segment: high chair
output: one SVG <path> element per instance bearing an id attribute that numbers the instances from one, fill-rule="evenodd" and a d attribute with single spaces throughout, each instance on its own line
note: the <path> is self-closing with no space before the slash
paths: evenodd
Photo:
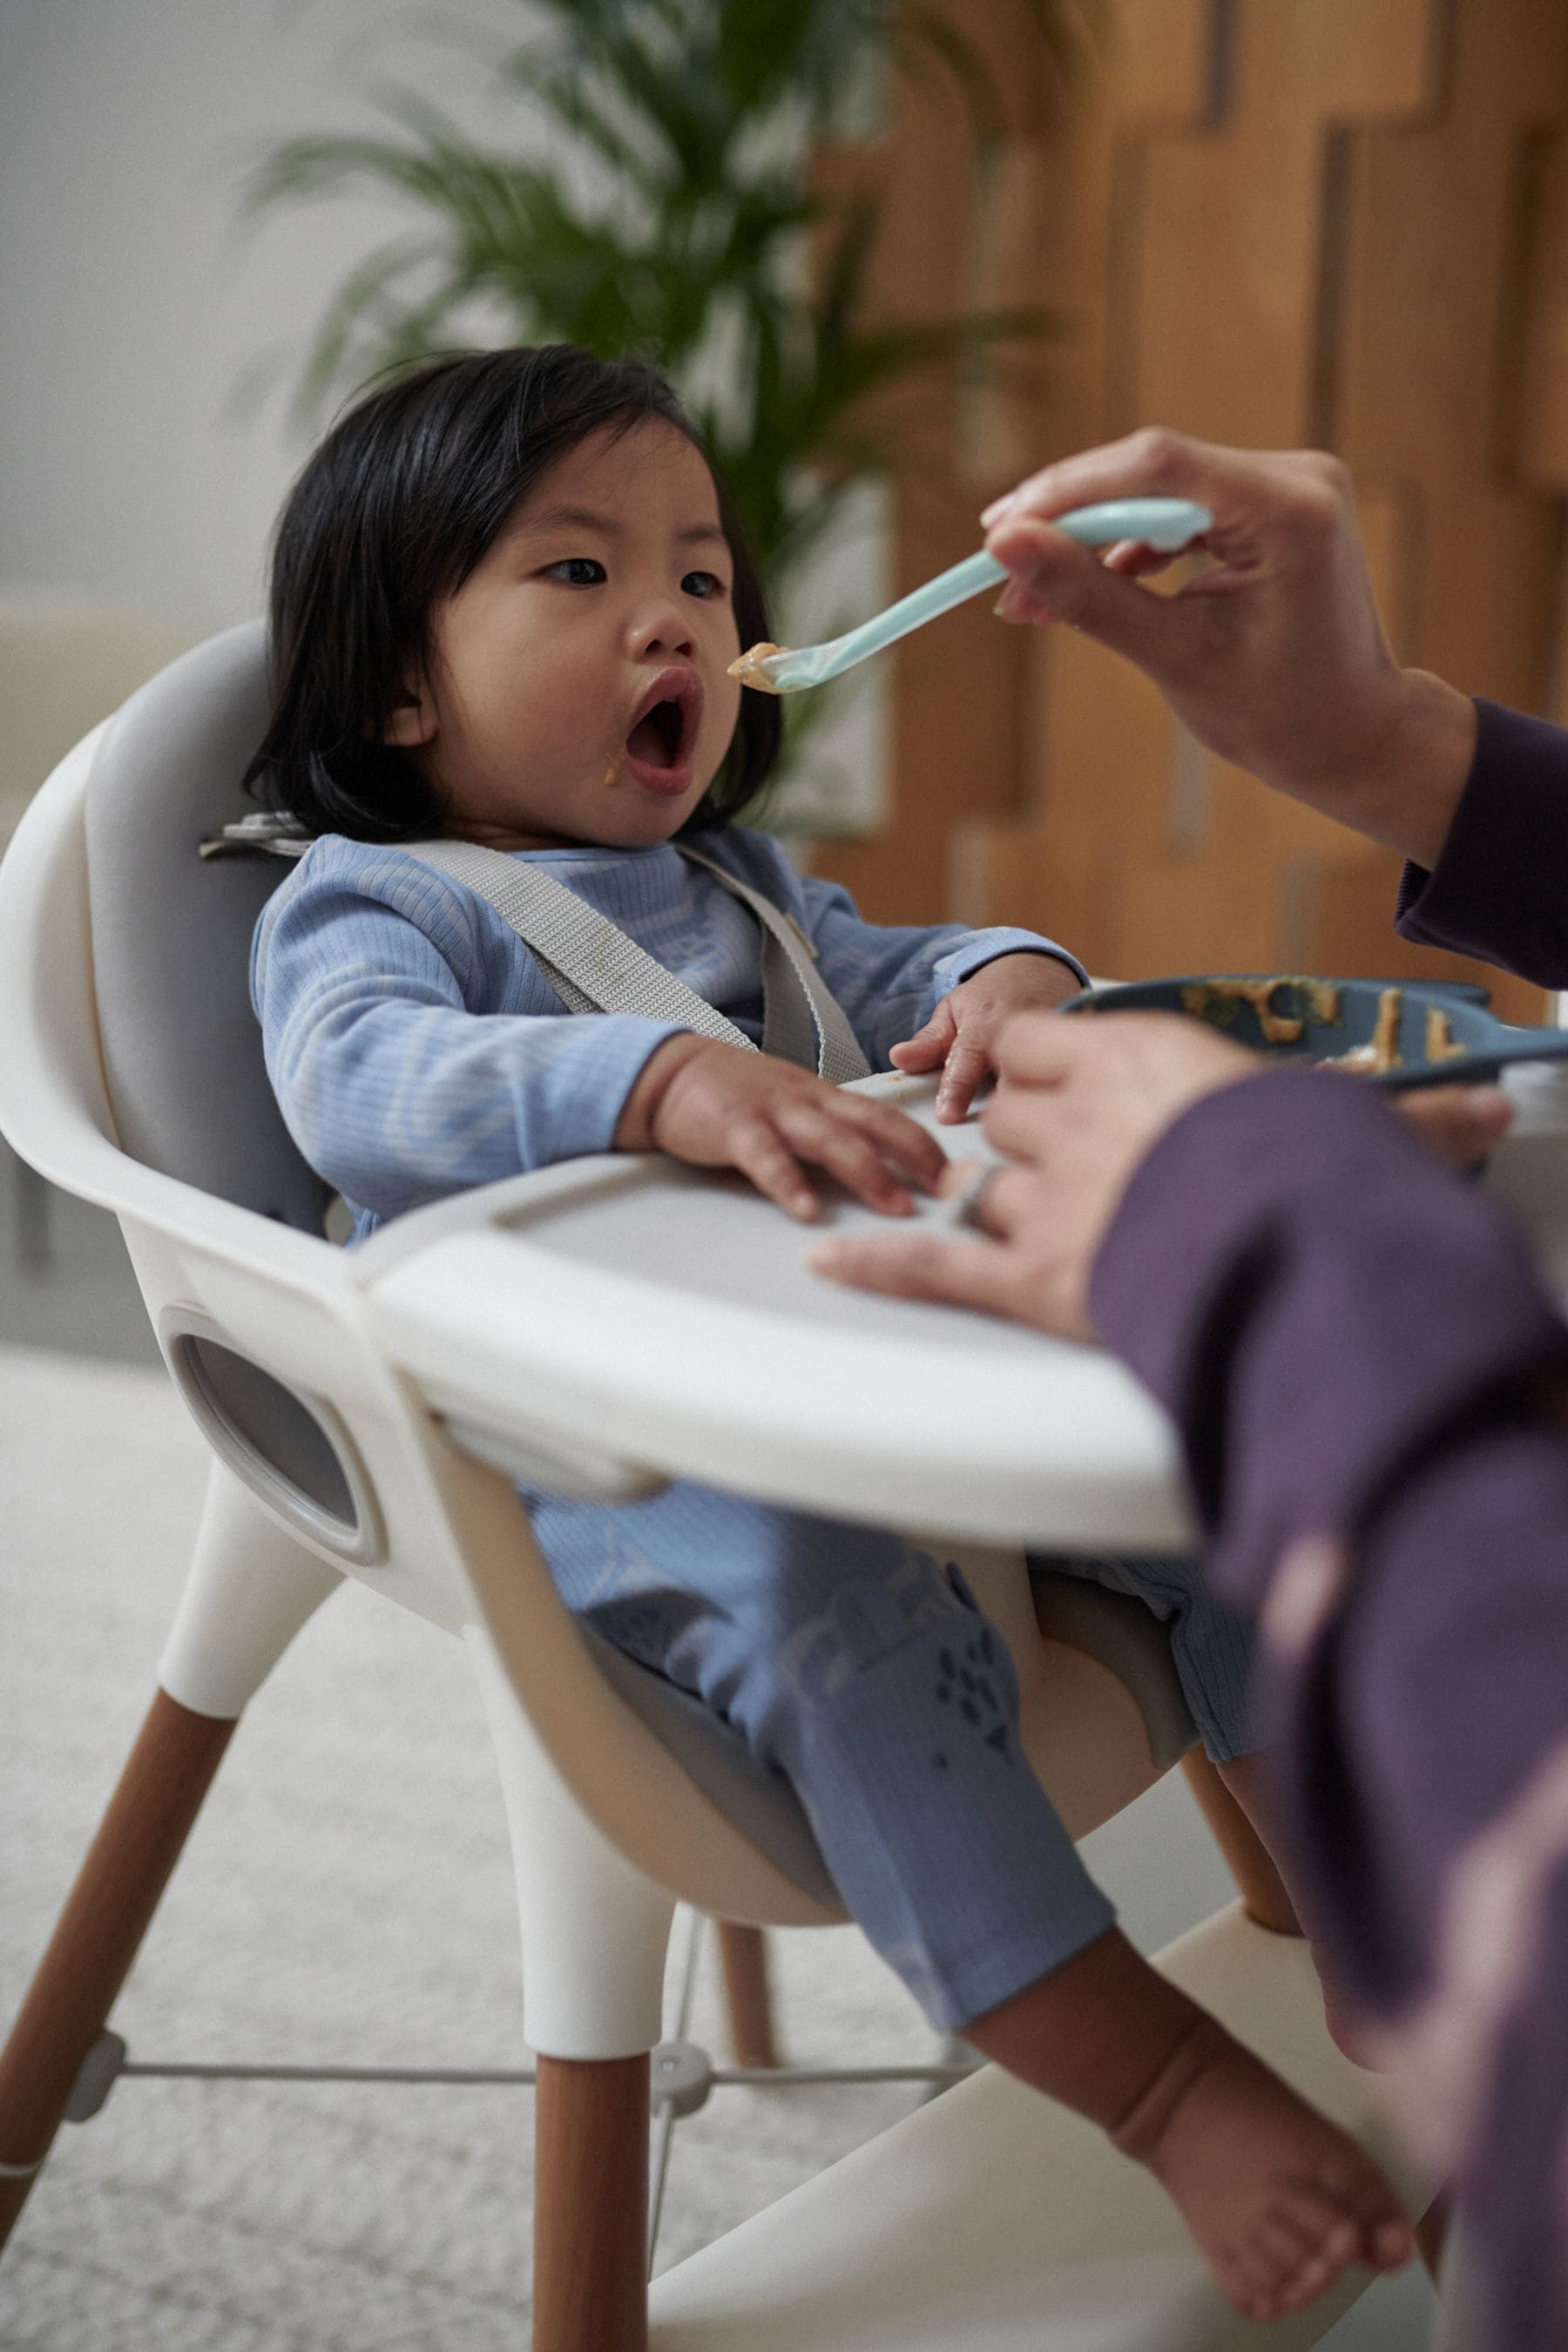
<path id="1" fill-rule="evenodd" d="M 18 582 L 0 581 L 0 855 L 37 787 L 93 724 L 114 711 L 131 692 L 195 643 L 199 633 L 162 614 Z M 15 1189 L 14 1224 L 17 1262 L 29 1271 L 39 1271 L 51 1262 L 48 1192 L 26 1162 L 16 1160 L 8 1171 Z"/>
<path id="2" fill-rule="evenodd" d="M 633 2352 L 647 2340 L 645 2231 L 650 2077 L 671 1912 L 678 1898 L 724 1922 L 806 1926 L 845 1916 L 797 1802 L 705 1710 L 588 1634 L 559 1602 L 510 1482 L 519 1467 L 588 1493 L 642 1491 L 680 1463 L 655 1458 L 620 1484 L 543 1419 L 515 1412 L 507 1445 L 441 1417 L 396 1357 L 385 1276 L 454 1228 L 454 1203 L 415 1213 L 363 1251 L 343 1253 L 323 1235 L 324 1192 L 289 1139 L 267 1081 L 246 979 L 251 926 L 283 868 L 270 860 L 202 861 L 197 845 L 247 809 L 238 779 L 264 725 L 264 637 L 249 625 L 184 655 L 69 754 L 29 808 L 0 873 L 0 1127 L 44 1176 L 116 1214 L 172 1377 L 214 1453 L 205 1516 L 146 1721 L 0 2063 L 0 2235 L 14 2222 L 64 2114 L 91 2111 L 94 2073 L 114 2063 L 101 2032 L 238 1717 L 290 1640 L 346 1575 L 461 1637 L 470 1652 L 497 1752 L 519 1888 L 526 2036 L 537 2054 L 534 2339 L 541 2352 Z M 1033 1615 L 1020 1555 L 952 1547 L 1028 1675 L 1050 1665 L 1025 1710 L 1025 1748 L 1075 1835 L 1111 1815 L 1173 1763 L 1192 1740 L 1163 1636 L 1139 1605 L 1065 1580 Z M 687 2263 L 659 2284 L 671 2313 L 660 2344 L 1033 2344 L 1044 2290 L 1018 2251 L 1028 2336 L 961 2321 L 927 2281 L 922 2335 L 909 2315 L 919 2264 L 908 2227 L 882 2216 L 890 2267 L 878 2267 L 878 2190 L 866 2204 L 864 2237 L 842 2200 L 803 2193 L 807 2255 L 791 2270 L 773 2234 L 726 2272 Z M 1262 2041 L 1279 2025 L 1318 2095 L 1360 2116 L 1366 2096 L 1324 2047 L 1302 1955 L 1233 1920 L 1219 1932 L 1220 1976 L 1248 1988 Z M 930 2203 L 922 2132 L 952 2149 L 999 2095 L 968 2084 L 905 2127 L 892 2177 L 913 2169 Z M 1158 2309 L 1202 2312 L 1205 2352 L 1253 2334 L 1203 2294 L 1185 2257 L 1159 2289 Z M 1007 2085 L 996 2147 L 1073 2120 Z M 1090 2334 L 1061 2329 L 1053 2345 L 1152 2343 L 1101 2326 L 1119 2308 L 1101 2260 Z M 1313 2343 L 1344 2296 L 1269 2334 L 1275 2347 Z M 558 1194 L 568 1172 L 554 1169 L 487 1192 L 526 1202 Z M 839 2264 L 851 2278 L 841 2326 L 811 2300 Z M 793 2290 L 805 2294 L 799 2332 L 789 2333 Z"/>

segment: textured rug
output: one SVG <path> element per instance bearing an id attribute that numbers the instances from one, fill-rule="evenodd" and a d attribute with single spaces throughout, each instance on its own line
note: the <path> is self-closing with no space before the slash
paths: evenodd
<path id="1" fill-rule="evenodd" d="M 512 1887 L 500 1798 L 476 1692 L 458 1643 L 350 1586 L 308 1627 L 242 1725 L 113 2021 L 137 2059 L 510 2068 L 522 2063 Z M 525 2090 L 126 2081 L 91 2123 L 64 2129 L 0 2270 L 0 2345 L 15 2352 L 514 2352 L 526 2343 L 531 2095 Z M 205 1454 L 161 1372 L 0 1348 L 0 2024 L 7 2024 L 148 1701 L 200 1505 Z M 919 2093 L 879 2086 L 716 2091 L 706 2109 L 677 2127 L 660 2246 L 660 2268 L 732 2226 L 905 2112 Z M 803 2063 L 924 2063 L 935 2053 L 930 2029 L 853 1929 L 770 1938 L 784 2054 Z M 1224 1880 L 1174 1782 L 1100 1837 L 1096 1865 L 1143 1943 L 1163 1940 L 1225 1898 Z M 711 1955 L 700 1979 L 693 2037 L 724 2051 Z M 1373 2331 L 1332 2339 L 1395 2352 L 1422 2339 L 1391 2305 Z"/>

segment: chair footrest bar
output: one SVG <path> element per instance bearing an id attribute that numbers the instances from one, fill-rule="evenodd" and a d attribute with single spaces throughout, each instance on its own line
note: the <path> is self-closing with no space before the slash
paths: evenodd
<path id="1" fill-rule="evenodd" d="M 110 2079 L 310 2082 L 470 2087 L 531 2087 L 536 2082 L 535 2069 L 395 2068 L 254 2063 L 138 2061 L 124 2058 Z M 948 2063 L 925 2066 L 813 2067 L 808 2065 L 760 2068 L 709 2068 L 706 2079 L 710 2087 L 793 2087 L 822 2084 L 947 2084 L 965 2080 L 975 2069 Z M 670 2096 L 669 2089 L 656 2083 L 652 2095 L 656 2105 Z M 98 2111 L 96 2105 L 70 2118 L 79 2121 Z M 690 2045 L 659 2045 L 662 2050 Z"/>
<path id="2" fill-rule="evenodd" d="M 526 2091 L 538 2080 L 534 2067 L 434 2067 L 430 2065 L 285 2065 L 268 2061 L 209 2061 L 205 2058 L 131 2058 L 119 2033 L 101 2032 L 88 2053 L 66 2108 L 66 2120 L 82 2125 L 99 2111 L 120 2077 L 140 2077 L 145 2082 L 385 2082 L 479 2090 Z M 661 2042 L 654 2053 L 654 2108 L 674 2102 L 676 2115 L 693 2115 L 712 2088 L 798 2088 L 808 2084 L 871 2084 L 875 2082 L 962 2082 L 974 2073 L 970 2065 L 711 2065 L 704 2050 L 690 2042 Z M 0 2164 L 0 2181 L 37 2171 L 37 2166 Z M 659 2065 L 674 2057 L 678 2065 Z"/>

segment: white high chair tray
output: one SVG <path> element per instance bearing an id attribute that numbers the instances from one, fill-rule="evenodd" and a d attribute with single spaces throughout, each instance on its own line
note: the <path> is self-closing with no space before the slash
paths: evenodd
<path id="1" fill-rule="evenodd" d="M 1105 1354 L 980 1315 L 853 1293 L 814 1274 L 806 1256 L 823 1233 L 858 1226 L 898 1229 L 852 1202 L 829 1207 L 813 1226 L 800 1226 L 739 1180 L 685 1169 L 663 1159 L 606 1154 L 484 1188 L 401 1218 L 355 1255 L 379 1339 L 464 1446 L 540 1485 L 610 1497 L 650 1491 L 662 1477 L 684 1477 L 779 1503 L 977 1540 L 1164 1550 L 1192 1540 L 1174 1439 L 1165 1417 L 1126 1371 Z M 887 1076 L 860 1083 L 928 1124 L 955 1159 L 986 1153 L 978 1126 L 935 1127 L 932 1082 Z"/>

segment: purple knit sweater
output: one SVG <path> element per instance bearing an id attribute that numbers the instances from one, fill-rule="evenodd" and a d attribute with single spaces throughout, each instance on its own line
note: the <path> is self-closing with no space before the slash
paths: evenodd
<path id="1" fill-rule="evenodd" d="M 1444 1171 L 1377 1097 L 1330 1075 L 1280 1071 L 1211 1097 L 1177 1120 L 1139 1169 L 1098 1257 L 1091 1291 L 1096 1326 L 1179 1422 L 1218 1590 L 1260 1617 L 1289 1819 L 1314 1923 L 1402 2083 L 1411 2127 L 1462 2192 L 1508 2352 L 1568 2347 L 1568 1425 L 1552 1395 L 1568 1372 L 1568 1338 L 1505 1218 L 1478 1192 Z M 1436 870 L 1406 869 L 1397 919 L 1405 938 L 1488 958 L 1546 986 L 1568 986 L 1568 733 L 1482 702 L 1476 761 Z"/>

